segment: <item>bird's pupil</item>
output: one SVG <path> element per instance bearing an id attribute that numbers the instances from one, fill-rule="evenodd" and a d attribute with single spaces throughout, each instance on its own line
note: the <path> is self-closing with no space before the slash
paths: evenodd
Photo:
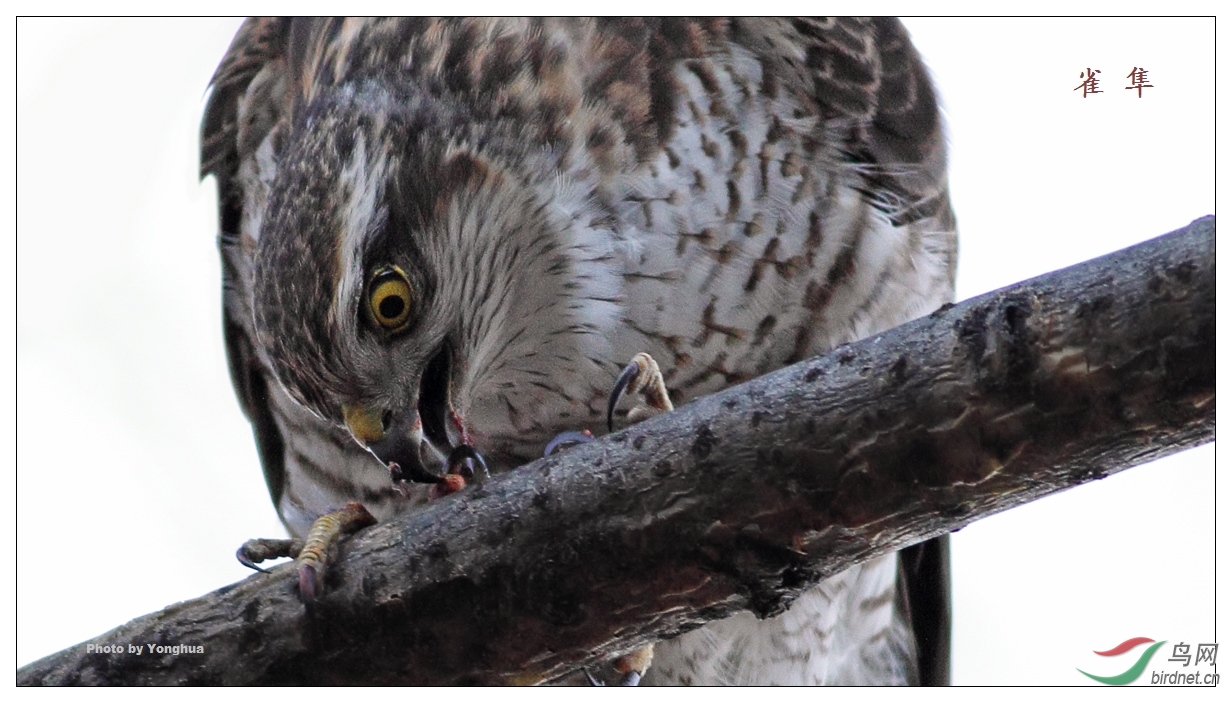
<path id="1" fill-rule="evenodd" d="M 378 307 L 380 313 L 383 317 L 392 319 L 398 317 L 402 312 L 404 308 L 404 303 L 402 299 L 395 295 L 390 295 L 381 300 Z"/>

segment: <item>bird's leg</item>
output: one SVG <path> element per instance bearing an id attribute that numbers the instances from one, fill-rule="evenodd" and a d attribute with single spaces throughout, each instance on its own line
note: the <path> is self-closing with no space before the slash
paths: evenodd
<path id="1" fill-rule="evenodd" d="M 647 645 L 613 661 L 613 667 L 621 676 L 619 686 L 638 686 L 653 661 L 654 645 Z M 592 687 L 604 687 L 606 683 L 592 674 L 588 668 L 584 668 L 583 673 L 587 684 Z"/>
<path id="2" fill-rule="evenodd" d="M 636 354 L 619 376 L 609 397 L 607 412 L 608 431 L 613 430 L 613 414 L 622 397 L 628 394 L 638 394 L 638 402 L 626 415 L 630 425 L 674 409 L 657 362 L 647 353 Z M 614 663 L 614 668 L 622 675 L 621 686 L 637 686 L 653 660 L 654 646 L 648 645 L 619 658 Z M 597 681 L 586 671 L 587 679 L 593 686 Z"/>
<path id="3" fill-rule="evenodd" d="M 321 588 L 325 570 L 330 558 L 330 548 L 342 537 L 353 533 L 365 527 L 375 524 L 376 520 L 364 506 L 357 502 L 348 503 L 339 511 L 328 513 L 315 520 L 296 559 L 300 601 L 310 608 Z"/>
<path id="4" fill-rule="evenodd" d="M 639 402 L 626 414 L 630 425 L 674 409 L 657 363 L 648 353 L 643 352 L 634 356 L 632 360 L 623 370 L 610 394 L 607 411 L 607 421 L 609 433 L 613 428 L 613 412 L 623 396 L 636 393 L 640 395 Z"/>
<path id="5" fill-rule="evenodd" d="M 247 541 L 237 550 L 236 555 L 241 564 L 258 571 L 265 572 L 258 564 L 268 560 L 287 557 L 296 559 L 300 601 L 310 608 L 321 590 L 324 573 L 330 560 L 332 547 L 343 537 L 376 523 L 375 517 L 359 502 L 350 502 L 340 510 L 325 514 L 314 521 L 305 539 L 255 539 Z M 486 462 L 480 453 L 468 444 L 456 446 L 448 458 L 447 471 L 432 487 L 429 497 L 436 498 L 460 491 L 468 485 L 486 480 L 489 474 Z M 389 466 L 392 479 L 397 483 L 405 483 L 397 463 Z"/>
<path id="6" fill-rule="evenodd" d="M 622 676 L 620 686 L 637 686 L 652 663 L 654 650 L 654 645 L 647 645 L 619 658 L 614 662 L 614 667 Z"/>
<path id="7" fill-rule="evenodd" d="M 246 566 L 265 572 L 257 564 L 265 560 L 284 557 L 294 557 L 296 561 L 300 601 L 310 608 L 321 588 L 321 582 L 330 557 L 331 548 L 340 538 L 376 523 L 376 520 L 364 506 L 357 502 L 347 503 L 341 510 L 325 514 L 315 520 L 305 540 L 287 539 L 251 539 L 237 550 L 237 559 Z"/>

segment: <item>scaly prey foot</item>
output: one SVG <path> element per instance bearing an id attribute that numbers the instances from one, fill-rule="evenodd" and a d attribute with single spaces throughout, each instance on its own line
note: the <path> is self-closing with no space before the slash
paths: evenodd
<path id="1" fill-rule="evenodd" d="M 431 499 L 442 497 L 460 491 L 468 485 L 482 483 L 490 477 L 486 461 L 480 453 L 472 446 L 468 444 L 462 444 L 453 448 L 447 460 L 447 472 L 436 485 L 431 488 L 429 495 Z"/>

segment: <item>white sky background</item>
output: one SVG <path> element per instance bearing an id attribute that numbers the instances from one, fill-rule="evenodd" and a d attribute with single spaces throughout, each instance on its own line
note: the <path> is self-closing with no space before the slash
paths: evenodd
<path id="1" fill-rule="evenodd" d="M 235 20 L 18 20 L 17 414 L 17 661 L 19 665 L 94 637 L 130 619 L 249 576 L 232 555 L 245 538 L 283 534 L 262 478 L 250 431 L 232 394 L 223 351 L 213 182 L 196 181 L 198 124 L 205 88 L 237 25 Z M 950 124 L 952 193 L 960 228 L 959 299 L 1129 246 L 1214 212 L 1214 20 L 1154 19 L 909 19 L 906 23 L 938 81 Z M 975 523 L 954 535 L 954 682 L 1084 684 L 1075 666 L 1097 673 L 1120 673 L 1090 653 L 1138 635 L 1176 642 L 1218 641 L 1215 620 L 1215 452 L 1212 444 Z M 1104 93 L 1084 99 L 1072 89 L 1087 66 L 1100 69 Z M 1135 66 L 1146 67 L 1153 87 L 1139 100 L 1124 77 Z"/>

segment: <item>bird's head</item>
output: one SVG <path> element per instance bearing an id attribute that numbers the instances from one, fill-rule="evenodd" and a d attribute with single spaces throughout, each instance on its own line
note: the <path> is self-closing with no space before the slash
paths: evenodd
<path id="1" fill-rule="evenodd" d="M 576 306 L 577 268 L 597 256 L 561 191 L 561 185 L 542 155 L 521 153 L 516 135 L 503 134 L 499 125 L 471 126 L 445 104 L 362 86 L 336 90 L 307 104 L 289 134 L 272 180 L 254 257 L 254 317 L 258 340 L 268 361 L 290 395 L 322 417 L 343 426 L 384 464 L 397 463 L 408 481 L 435 482 L 450 451 L 459 445 L 495 441 L 519 432 L 510 410 L 531 400 L 512 395 L 545 374 L 536 357 L 544 340 L 552 338 L 564 353 L 591 359 L 596 336 L 584 316 L 613 317 L 601 304 Z M 597 301 L 612 299 L 613 283 L 596 274 L 588 285 Z"/>

